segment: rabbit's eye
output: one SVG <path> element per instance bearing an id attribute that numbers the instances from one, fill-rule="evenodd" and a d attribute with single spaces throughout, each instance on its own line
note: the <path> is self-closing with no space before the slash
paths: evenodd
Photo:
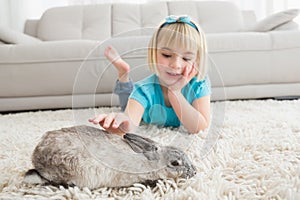
<path id="1" fill-rule="evenodd" d="M 179 166 L 181 164 L 176 160 L 174 161 L 172 161 L 171 164 L 173 166 Z"/>

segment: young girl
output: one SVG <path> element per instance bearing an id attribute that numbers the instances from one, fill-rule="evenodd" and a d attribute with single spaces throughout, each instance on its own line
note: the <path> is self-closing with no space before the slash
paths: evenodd
<path id="1" fill-rule="evenodd" d="M 196 133 L 208 127 L 210 123 L 210 97 L 211 91 L 209 79 L 206 75 L 207 68 L 206 63 L 206 55 L 207 53 L 205 35 L 200 29 L 198 25 L 187 16 L 169 16 L 158 28 L 154 33 L 149 44 L 148 53 L 148 64 L 154 74 L 134 84 L 129 77 L 130 66 L 125 61 L 121 59 L 118 53 L 113 47 L 109 46 L 105 51 L 105 55 L 114 65 L 118 71 L 118 79 L 115 91 L 119 96 L 121 108 L 125 112 L 105 114 L 101 114 L 88 120 L 95 124 L 100 124 L 103 128 L 112 133 L 122 134 L 128 132 L 133 132 L 143 119 L 144 123 L 177 127 L 182 125 L 191 133 Z"/>

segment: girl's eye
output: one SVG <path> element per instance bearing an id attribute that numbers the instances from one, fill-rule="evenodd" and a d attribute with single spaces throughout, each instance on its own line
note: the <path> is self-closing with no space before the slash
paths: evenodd
<path id="1" fill-rule="evenodd" d="M 187 61 L 191 61 L 191 58 L 183 58 L 183 60 L 189 62 Z"/>
<path id="2" fill-rule="evenodd" d="M 171 56 L 171 55 L 163 53 L 162 52 L 162 56 L 168 58 L 172 57 Z"/>

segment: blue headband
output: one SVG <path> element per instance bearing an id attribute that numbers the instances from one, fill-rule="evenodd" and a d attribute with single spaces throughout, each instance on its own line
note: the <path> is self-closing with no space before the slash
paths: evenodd
<path id="1" fill-rule="evenodd" d="M 165 23 L 160 27 L 162 27 L 168 24 L 171 24 L 179 22 L 188 24 L 189 25 L 194 28 L 199 32 L 198 28 L 197 27 L 194 23 L 191 22 L 191 18 L 187 15 L 175 16 L 177 15 L 170 15 L 165 18 Z"/>

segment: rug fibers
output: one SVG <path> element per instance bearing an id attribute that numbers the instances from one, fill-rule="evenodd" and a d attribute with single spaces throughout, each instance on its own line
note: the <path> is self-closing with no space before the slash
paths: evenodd
<path id="1" fill-rule="evenodd" d="M 32 167 L 30 159 L 33 150 L 43 134 L 47 131 L 80 124 L 88 124 L 87 119 L 96 113 L 106 113 L 119 110 L 119 108 L 104 108 L 88 109 L 27 112 L 0 115 L 0 171 L 0 199 L 300 199 L 300 100 L 283 101 L 267 100 L 253 100 L 249 101 L 236 101 L 214 102 L 212 106 L 213 113 L 221 107 L 223 114 L 221 122 L 216 128 L 212 128 L 196 135 L 189 136 L 188 144 L 181 141 L 181 135 L 186 135 L 184 128 L 174 129 L 142 125 L 139 132 L 148 136 L 164 144 L 184 144 L 185 150 L 193 161 L 198 171 L 197 175 L 191 179 L 159 180 L 154 188 L 137 183 L 130 187 L 122 188 L 101 188 L 93 190 L 86 188 L 71 187 L 67 189 L 61 187 L 24 185 L 22 181 L 25 172 Z"/>

